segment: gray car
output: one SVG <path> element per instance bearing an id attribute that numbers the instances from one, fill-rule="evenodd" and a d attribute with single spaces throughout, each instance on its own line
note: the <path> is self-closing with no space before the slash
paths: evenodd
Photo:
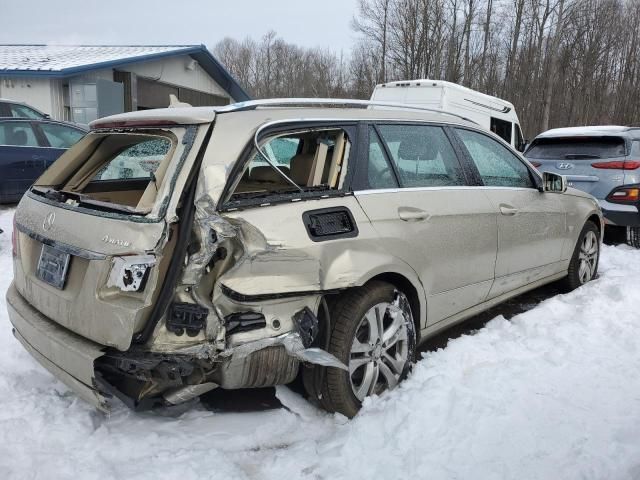
<path id="1" fill-rule="evenodd" d="M 419 343 L 442 330 L 525 291 L 560 279 L 569 289 L 578 287 L 596 276 L 603 227 L 600 207 L 591 195 L 567 187 L 563 176 L 539 173 L 504 141 L 472 122 L 452 114 L 413 107 L 356 101 L 294 99 L 250 102 L 225 107 L 173 108 L 118 115 L 93 122 L 92 131 L 60 157 L 24 196 L 14 215 L 14 281 L 7 294 L 7 306 L 16 337 L 37 360 L 87 401 L 104 410 L 113 396 L 138 409 L 184 402 L 214 388 L 255 388 L 289 383 L 301 375 L 310 398 L 328 410 L 354 416 L 366 397 L 395 387 L 409 372 Z"/>
<path id="2" fill-rule="evenodd" d="M 541 171 L 554 172 L 566 176 L 569 185 L 589 193 L 598 199 L 602 209 L 608 229 L 623 233 L 628 243 L 636 248 L 640 248 L 640 128 L 620 126 L 590 126 L 553 129 L 538 135 L 533 141 L 525 153 L 528 160 Z"/>

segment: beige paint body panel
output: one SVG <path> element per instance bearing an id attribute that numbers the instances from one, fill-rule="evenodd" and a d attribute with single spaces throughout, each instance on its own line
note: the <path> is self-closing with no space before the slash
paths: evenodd
<path id="1" fill-rule="evenodd" d="M 533 188 L 515 188 L 483 187 L 482 189 L 493 205 L 497 214 L 498 238 L 498 249 L 495 272 L 496 279 L 489 296 L 494 297 L 560 271 L 564 244 L 570 240 L 567 225 L 566 207 L 559 194 L 549 193 L 542 193 Z"/>
<path id="2" fill-rule="evenodd" d="M 57 289 L 37 278 L 36 274 L 42 243 L 23 232 L 19 236 L 20 257 L 14 261 L 14 275 L 16 288 L 29 303 L 47 317 L 76 333 L 101 344 L 125 350 L 129 347 L 133 333 L 141 327 L 152 302 L 152 287 L 140 293 L 132 292 L 125 294 L 114 287 L 106 288 L 106 282 L 111 268 L 113 256 L 144 253 L 155 249 L 164 231 L 164 222 L 145 224 L 143 229 L 139 224 L 127 221 L 76 212 L 44 203 L 26 195 L 16 213 L 16 223 L 22 228 L 62 244 L 79 248 L 101 257 L 90 260 L 76 255 L 71 259 L 67 281 L 64 290 Z M 55 222 L 49 231 L 43 230 L 43 222 L 49 213 L 55 213 Z M 116 245 L 103 241 L 105 236 L 127 242 L 130 246 Z M 157 269 L 152 268 L 148 284 L 152 286 L 157 282 Z"/>
<path id="3" fill-rule="evenodd" d="M 356 195 L 380 237 L 380 245 L 390 254 L 399 258 L 417 270 L 427 295 L 427 310 L 428 324 L 432 324 L 485 300 L 493 282 L 497 243 L 496 212 L 481 189 L 462 187 L 408 189 L 362 192 Z M 402 211 L 413 208 L 415 212 L 424 212 L 424 217 L 406 220 L 401 219 Z"/>
<path id="4" fill-rule="evenodd" d="M 37 361 L 85 400 L 102 410 L 106 410 L 106 398 L 94 388 L 95 377 L 94 368 L 94 361 L 103 355 L 101 347 L 64 329 L 48 319 L 34 308 L 19 294 L 13 284 L 7 292 L 7 304 L 10 320 L 14 327 L 16 337 Z"/>
<path id="5" fill-rule="evenodd" d="M 424 313 L 424 293 L 416 271 L 406 262 L 384 248 L 379 238 L 355 197 L 345 196 L 248 209 L 244 211 L 227 213 L 223 216 L 240 226 L 246 250 L 245 256 L 232 268 L 220 278 L 220 282 L 229 288 L 244 295 L 274 294 L 292 292 L 312 292 L 341 289 L 360 285 L 379 274 L 392 272 L 404 276 L 414 285 L 419 293 L 421 306 Z M 305 211 L 344 205 L 352 212 L 359 231 L 357 237 L 320 242 L 311 241 L 301 217 Z"/>
<path id="6" fill-rule="evenodd" d="M 178 200 L 206 132 L 206 126 L 198 130 L 180 171 L 177 164 L 184 148 L 182 144 L 176 151 L 166 179 L 175 178 L 174 190 L 168 181 L 161 187 L 153 215 L 158 213 L 159 205 L 164 203 L 166 207 L 165 217 L 154 221 L 135 222 L 122 215 L 79 209 L 55 203 L 29 193 L 24 196 L 16 212 L 15 220 L 21 232 L 18 236 L 20 256 L 14 263 L 15 284 L 18 291 L 30 304 L 47 317 L 71 331 L 100 344 L 127 351 L 134 333 L 142 328 L 148 317 L 157 293 L 159 274 L 157 266 L 151 268 L 145 289 L 141 292 L 123 292 L 115 286 L 106 287 L 114 256 L 153 254 L 159 262 L 162 258 L 169 221 L 175 218 Z M 71 257 L 65 289 L 60 290 L 38 279 L 36 273 L 42 245 L 41 239 L 83 251 L 89 258 L 82 258 L 82 254 Z M 44 220 L 53 215 L 53 224 L 45 230 Z"/>

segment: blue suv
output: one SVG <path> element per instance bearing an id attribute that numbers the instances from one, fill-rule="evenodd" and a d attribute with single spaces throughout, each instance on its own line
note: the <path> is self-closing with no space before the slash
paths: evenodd
<path id="1" fill-rule="evenodd" d="M 610 126 L 590 126 L 553 129 L 544 132 L 536 137 L 525 152 L 525 157 L 539 170 L 566 175 L 569 186 L 585 191 L 597 198 L 601 206 L 608 230 L 626 234 L 626 242 L 636 248 L 640 247 L 640 127 Z"/>

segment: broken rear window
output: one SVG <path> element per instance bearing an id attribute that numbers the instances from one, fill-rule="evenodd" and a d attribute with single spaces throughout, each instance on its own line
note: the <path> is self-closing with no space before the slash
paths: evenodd
<path id="1" fill-rule="evenodd" d="M 96 181 L 126 179 L 149 179 L 153 176 L 163 160 L 168 153 L 172 145 L 171 141 L 166 138 L 159 137 L 141 141 L 127 148 L 120 152 L 111 160 L 99 170 L 91 181 Z"/>
<path id="2" fill-rule="evenodd" d="M 35 184 L 33 191 L 55 201 L 86 208 L 144 215 L 151 212 L 164 187 L 168 187 L 168 178 L 174 174 L 174 169 L 180 165 L 179 159 L 189 151 L 193 136 L 188 134 L 188 129 L 181 127 L 167 129 L 145 128 L 112 132 L 92 131 L 62 156 Z"/>

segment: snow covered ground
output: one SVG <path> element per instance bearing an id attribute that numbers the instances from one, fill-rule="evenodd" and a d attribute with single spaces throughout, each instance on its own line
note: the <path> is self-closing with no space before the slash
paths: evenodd
<path id="1" fill-rule="evenodd" d="M 640 253 L 625 247 L 604 247 L 599 279 L 575 292 L 553 297 L 508 321 L 499 316 L 475 333 L 451 340 L 446 348 L 430 352 L 417 364 L 410 378 L 393 392 L 368 401 L 360 415 L 352 421 L 316 410 L 287 388 L 278 388 L 277 395 L 286 408 L 244 413 L 223 413 L 198 406 L 177 418 L 133 413 L 121 407 L 108 417 L 96 413 L 40 367 L 12 337 L 2 297 L 0 308 L 0 479 L 250 479 L 408 479 L 640 479 L 640 471 L 640 271 Z M 0 291 L 4 292 L 11 281 L 11 209 L 0 212 Z"/>

